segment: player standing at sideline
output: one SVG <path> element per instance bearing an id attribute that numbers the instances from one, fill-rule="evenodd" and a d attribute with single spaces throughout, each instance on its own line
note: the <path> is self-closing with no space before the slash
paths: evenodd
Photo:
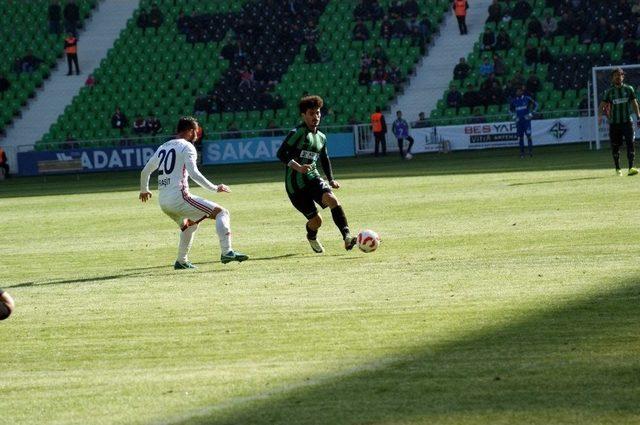
<path id="1" fill-rule="evenodd" d="M 333 219 L 343 238 L 345 249 L 351 250 L 356 243 L 356 237 L 351 236 L 346 217 L 342 207 L 331 189 L 337 189 L 341 186 L 333 177 L 331 163 L 327 152 L 326 136 L 317 129 L 321 119 L 321 109 L 323 105 L 323 99 L 318 96 L 308 96 L 301 99 L 299 103 L 299 109 L 303 122 L 297 127 L 289 132 L 277 153 L 278 158 L 287 165 L 285 173 L 285 187 L 290 200 L 294 207 L 302 213 L 308 220 L 306 224 L 307 238 L 314 252 L 321 253 L 325 250 L 322 245 L 317 239 L 317 233 L 322 223 L 322 219 L 318 212 L 315 202 L 323 208 L 328 206 L 331 210 Z M 316 164 L 319 159 L 328 183 L 321 178 Z"/>
<path id="2" fill-rule="evenodd" d="M 628 174 L 630 176 L 638 174 L 638 170 L 634 166 L 635 151 L 634 148 L 634 131 L 631 116 L 631 107 L 635 113 L 640 126 L 640 111 L 634 89 L 629 85 L 623 83 L 624 79 L 624 72 L 621 68 L 617 68 L 612 71 L 612 87 L 605 91 L 602 102 L 600 104 L 600 120 L 604 114 L 607 116 L 609 123 L 609 134 L 615 168 L 618 175 L 622 175 L 619 158 L 620 154 L 620 148 L 624 140 L 626 144 L 628 163 L 629 167 Z"/>
<path id="3" fill-rule="evenodd" d="M 519 87 L 516 93 L 516 97 L 511 101 L 510 110 L 516 123 L 516 127 L 520 150 L 520 158 L 524 158 L 525 154 L 524 140 L 524 136 L 526 133 L 528 145 L 528 151 L 530 158 L 532 154 L 531 121 L 533 117 L 533 113 L 537 111 L 538 106 L 537 102 L 527 95 L 525 95 L 523 87 Z"/>
<path id="4" fill-rule="evenodd" d="M 247 260 L 249 256 L 232 250 L 231 241 L 230 216 L 228 210 L 213 202 L 190 194 L 188 182 L 189 177 L 204 188 L 214 192 L 230 192 L 229 187 L 223 184 L 215 185 L 200 173 L 196 165 L 197 153 L 193 143 L 197 139 L 199 124 L 194 117 L 181 117 L 177 126 L 177 138 L 169 141 L 160 146 L 147 163 L 141 173 L 139 198 L 143 203 L 150 199 L 152 195 L 149 191 L 149 177 L 153 171 L 158 170 L 158 180 L 159 202 L 162 211 L 177 223 L 181 230 L 177 259 L 174 265 L 174 269 L 189 269 L 196 268 L 187 258 L 196 231 L 200 222 L 207 218 L 216 219 L 216 231 L 219 237 L 222 263 Z"/>
<path id="5" fill-rule="evenodd" d="M 406 159 L 411 159 L 412 157 L 411 150 L 414 143 L 414 139 L 410 136 L 409 131 L 409 125 L 407 121 L 402 118 L 402 112 L 397 110 L 396 116 L 397 116 L 396 120 L 392 124 L 392 131 L 396 137 L 401 158 Z M 404 139 L 408 140 L 409 144 L 405 155 L 403 147 L 403 143 Z"/>

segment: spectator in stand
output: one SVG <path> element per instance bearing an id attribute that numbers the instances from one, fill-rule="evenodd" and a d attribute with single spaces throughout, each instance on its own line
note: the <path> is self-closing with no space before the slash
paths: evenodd
<path id="1" fill-rule="evenodd" d="M 526 88 L 527 94 L 531 96 L 531 97 L 535 97 L 538 91 L 540 91 L 542 87 L 542 83 L 538 76 L 537 76 L 535 72 L 532 71 L 529 76 L 526 82 Z"/>
<path id="2" fill-rule="evenodd" d="M 519 19 L 524 20 L 528 18 L 531 14 L 533 10 L 531 6 L 528 1 L 524 0 L 518 0 L 514 6 L 511 12 L 511 19 Z"/>
<path id="3" fill-rule="evenodd" d="M 369 31 L 365 24 L 361 21 L 359 20 L 356 24 L 353 30 L 353 40 L 360 41 L 364 41 L 368 40 L 370 36 Z"/>
<path id="4" fill-rule="evenodd" d="M 419 29 L 423 39 L 423 44 L 426 45 L 431 40 L 431 36 L 433 32 L 433 26 L 427 14 L 425 13 L 422 18 L 419 22 Z"/>
<path id="5" fill-rule="evenodd" d="M 536 47 L 531 43 L 529 43 L 526 48 L 524 53 L 525 63 L 528 66 L 532 66 L 539 62 L 539 57 L 538 48 Z"/>
<path id="6" fill-rule="evenodd" d="M 487 28 L 484 32 L 482 36 L 482 42 L 481 49 L 484 51 L 491 51 L 495 49 L 496 43 L 496 37 L 494 31 L 489 28 Z"/>
<path id="7" fill-rule="evenodd" d="M 489 6 L 488 11 L 488 17 L 486 21 L 488 23 L 493 22 L 497 24 L 501 22 L 503 16 L 502 9 L 502 8 L 498 0 L 493 0 L 491 5 Z"/>
<path id="8" fill-rule="evenodd" d="M 420 9 L 417 1 L 415 0 L 406 0 L 403 6 L 403 15 L 407 18 L 417 18 L 420 12 Z"/>
<path id="9" fill-rule="evenodd" d="M 384 15 L 385 14 L 383 9 L 380 5 L 378 1 L 379 0 L 371 0 L 369 6 L 370 10 L 369 15 L 369 19 L 372 20 L 373 25 L 375 26 L 377 21 L 381 19 Z"/>
<path id="10" fill-rule="evenodd" d="M 411 159 L 412 157 L 411 150 L 415 141 L 409 132 L 409 125 L 407 121 L 402 118 L 402 112 L 397 110 L 396 116 L 397 116 L 396 120 L 392 123 L 392 131 L 396 138 L 397 138 L 397 142 L 401 159 Z M 409 143 L 405 155 L 404 146 L 404 139 L 407 139 Z"/>
<path id="11" fill-rule="evenodd" d="M 395 64 L 391 64 L 390 67 L 387 78 L 387 82 L 393 85 L 397 91 L 399 90 L 403 81 L 402 73 L 399 67 Z"/>
<path id="12" fill-rule="evenodd" d="M 128 120 L 125 114 L 121 111 L 119 107 L 116 107 L 115 111 L 111 118 L 111 122 L 112 128 L 120 130 L 120 134 L 124 134 L 124 131 L 128 124 Z"/>
<path id="13" fill-rule="evenodd" d="M 58 0 L 52 0 L 48 8 L 48 13 L 49 31 L 51 34 L 55 34 L 60 35 L 62 31 L 61 26 L 62 13 L 62 9 L 60 5 Z"/>
<path id="14" fill-rule="evenodd" d="M 378 66 L 383 65 L 387 65 L 389 60 L 387 55 L 386 53 L 379 44 L 375 46 L 374 51 L 371 57 L 372 61 Z"/>
<path id="15" fill-rule="evenodd" d="M 7 78 L 3 75 L 0 75 L 0 93 L 4 93 L 5 92 L 10 88 L 11 84 Z"/>
<path id="16" fill-rule="evenodd" d="M 133 126 L 133 132 L 134 134 L 139 136 L 143 134 L 147 133 L 147 124 L 145 120 L 142 116 L 138 115 L 134 121 Z"/>
<path id="17" fill-rule="evenodd" d="M 415 128 L 425 128 L 429 125 L 424 112 L 420 112 L 418 116 L 418 119 L 413 123 L 412 127 Z"/>
<path id="18" fill-rule="evenodd" d="M 67 150 L 76 149 L 80 148 L 80 145 L 75 138 L 71 133 L 67 133 L 66 139 L 65 139 L 64 143 L 61 144 L 62 149 Z"/>
<path id="19" fill-rule="evenodd" d="M 372 85 L 385 85 L 387 81 L 388 75 L 386 71 L 384 66 L 378 66 L 375 70 L 372 77 Z"/>
<path id="20" fill-rule="evenodd" d="M 454 13 L 456 17 L 458 24 L 460 35 L 465 35 L 469 32 L 466 24 L 466 17 L 469 6 L 468 2 L 465 0 L 453 0 L 452 7 Z"/>
<path id="21" fill-rule="evenodd" d="M 235 121 L 231 121 L 227 127 L 227 130 L 226 137 L 232 139 L 236 139 L 241 138 L 241 134 L 239 130 L 239 128 L 236 122 Z"/>
<path id="22" fill-rule="evenodd" d="M 373 62 L 372 58 L 367 52 L 363 52 L 360 59 L 360 64 L 361 68 L 364 68 L 368 70 L 371 66 Z"/>
<path id="23" fill-rule="evenodd" d="M 254 80 L 254 74 L 252 70 L 248 65 L 239 70 L 239 75 L 240 81 L 238 87 L 240 89 L 251 89 L 254 85 L 255 81 Z"/>
<path id="24" fill-rule="evenodd" d="M 233 40 L 228 43 L 224 45 L 220 52 L 220 59 L 226 60 L 230 62 L 234 60 L 239 51 L 239 46 L 237 40 Z"/>
<path id="25" fill-rule="evenodd" d="M 402 1 L 398 0 L 394 0 L 390 5 L 388 11 L 389 14 L 393 19 L 402 18 L 404 13 L 404 9 L 403 6 Z"/>
<path id="26" fill-rule="evenodd" d="M 459 62 L 454 68 L 453 74 L 453 78 L 456 80 L 463 80 L 468 76 L 470 71 L 470 67 L 466 61 L 465 58 L 460 58 Z"/>
<path id="27" fill-rule="evenodd" d="M 640 17 L 640 1 L 636 0 L 636 1 L 631 8 L 631 12 L 634 16 L 639 17 Z"/>
<path id="28" fill-rule="evenodd" d="M 308 63 L 318 63 L 322 61 L 320 54 L 315 43 L 310 43 L 306 45 L 305 54 L 305 62 Z"/>
<path id="29" fill-rule="evenodd" d="M 504 92 L 498 81 L 493 81 L 493 82 L 487 91 L 486 96 L 486 103 L 488 104 L 499 105 L 505 102 Z"/>
<path id="30" fill-rule="evenodd" d="M 191 31 L 192 25 L 192 21 L 191 17 L 185 15 L 184 11 L 180 9 L 176 22 L 179 32 L 186 34 L 187 34 L 187 37 Z"/>
<path id="31" fill-rule="evenodd" d="M 628 39 L 624 42 L 623 47 L 622 58 L 624 63 L 629 64 L 634 64 L 638 62 L 638 48 L 634 39 Z"/>
<path id="32" fill-rule="evenodd" d="M 541 38 L 544 34 L 543 28 L 541 23 L 534 15 L 529 21 L 528 25 L 527 26 L 527 37 L 530 37 Z"/>
<path id="33" fill-rule="evenodd" d="M 307 44 L 313 44 L 317 42 L 319 38 L 319 31 L 315 22 L 311 19 L 307 21 L 307 25 L 304 30 L 303 32 L 304 34 L 304 38 Z"/>
<path id="34" fill-rule="evenodd" d="M 467 89 L 463 95 L 463 99 L 462 103 L 464 107 L 474 108 L 482 104 L 482 100 L 478 92 L 476 91 L 471 83 L 467 84 Z"/>
<path id="35" fill-rule="evenodd" d="M 409 33 L 409 29 L 407 23 L 403 18 L 399 17 L 398 16 L 393 23 L 392 28 L 392 38 L 404 38 Z"/>
<path id="36" fill-rule="evenodd" d="M 517 70 L 513 77 L 509 83 L 508 94 L 509 97 L 515 97 L 518 90 L 525 86 L 526 82 L 525 78 L 524 78 L 522 70 Z"/>
<path id="37" fill-rule="evenodd" d="M 472 110 L 471 116 L 468 121 L 469 124 L 473 124 L 486 123 L 487 121 L 483 114 L 483 113 L 480 107 L 477 107 Z"/>
<path id="38" fill-rule="evenodd" d="M 80 74 L 78 62 L 77 50 L 77 46 L 78 40 L 70 31 L 68 35 L 64 41 L 64 49 L 67 57 L 68 67 L 68 71 L 67 76 L 72 75 L 72 65 L 75 65 L 76 75 Z"/>
<path id="39" fill-rule="evenodd" d="M 507 30 L 501 29 L 498 33 L 496 40 L 495 49 L 498 50 L 508 50 L 511 48 L 512 44 L 510 37 L 506 31 Z"/>
<path id="40" fill-rule="evenodd" d="M 492 64 L 487 56 L 483 56 L 483 61 L 479 68 L 479 74 L 484 77 L 486 77 L 494 73 L 494 65 Z"/>
<path id="41" fill-rule="evenodd" d="M 579 104 L 580 116 L 589 116 L 589 103 L 587 98 L 583 97 L 580 102 Z"/>
<path id="42" fill-rule="evenodd" d="M 4 173 L 4 178 L 10 178 L 10 169 L 5 151 L 1 146 L 0 149 L 0 168 L 3 169 Z"/>
<path id="43" fill-rule="evenodd" d="M 156 3 L 154 3 L 149 13 L 149 26 L 155 28 L 155 34 L 158 35 L 158 28 L 162 25 L 164 18 L 163 14 Z"/>
<path id="44" fill-rule="evenodd" d="M 381 112 L 381 107 L 377 106 L 375 112 L 371 116 L 371 120 L 372 130 L 374 137 L 375 143 L 374 152 L 374 156 L 378 157 L 381 147 L 382 156 L 386 156 L 386 138 L 387 128 L 384 116 Z"/>
<path id="45" fill-rule="evenodd" d="M 540 64 L 548 64 L 553 63 L 553 57 L 546 44 L 543 44 L 540 48 L 539 53 L 539 57 L 538 59 Z"/>
<path id="46" fill-rule="evenodd" d="M 456 108 L 456 110 L 462 106 L 463 102 L 463 97 L 461 93 L 453 83 L 447 95 L 446 101 L 447 107 Z"/>
<path id="47" fill-rule="evenodd" d="M 350 115 L 347 121 L 347 124 L 353 126 L 358 124 L 358 120 L 356 118 L 354 114 Z"/>
<path id="48" fill-rule="evenodd" d="M 550 37 L 557 31 L 558 27 L 558 23 L 556 18 L 552 16 L 549 12 L 546 12 L 543 20 L 541 23 L 543 32 L 545 37 Z"/>
<path id="49" fill-rule="evenodd" d="M 30 49 L 27 54 L 23 57 L 17 60 L 15 66 L 17 73 L 30 73 L 34 72 L 37 68 L 43 61 L 39 58 L 35 56 Z"/>
<path id="50" fill-rule="evenodd" d="M 145 8 L 141 7 L 136 22 L 137 26 L 142 29 L 143 34 L 145 34 L 146 30 L 150 23 L 149 20 L 149 15 Z"/>
<path id="51" fill-rule="evenodd" d="M 496 78 L 494 73 L 490 73 L 486 78 L 481 84 L 481 89 L 486 90 L 488 91 L 492 86 L 494 82 L 498 82 L 499 83 L 497 79 Z"/>
<path id="52" fill-rule="evenodd" d="M 95 86 L 97 82 L 93 74 L 90 74 L 85 81 L 85 86 L 86 86 L 91 88 Z"/>
<path id="53" fill-rule="evenodd" d="M 494 53 L 493 57 L 494 73 L 496 76 L 501 77 L 505 75 L 506 75 L 507 71 L 506 65 L 501 57 L 496 53 Z"/>
<path id="54" fill-rule="evenodd" d="M 370 15 L 366 0 L 359 0 L 358 4 L 355 6 L 353 14 L 354 18 L 358 20 L 365 20 L 370 18 Z"/>
<path id="55" fill-rule="evenodd" d="M 368 87 L 371 83 L 371 76 L 369 70 L 365 67 L 361 67 L 361 69 L 358 77 L 358 81 L 359 85 L 366 86 Z"/>
<path id="56" fill-rule="evenodd" d="M 389 15 L 385 15 L 381 23 L 380 35 L 382 39 L 386 40 L 387 44 L 387 46 L 389 46 L 393 31 L 393 25 L 391 21 L 388 16 Z"/>
<path id="57" fill-rule="evenodd" d="M 68 2 L 65 6 L 63 10 L 63 16 L 64 18 L 66 31 L 74 36 L 77 36 L 78 23 L 80 19 L 80 13 L 79 8 L 75 2 L 75 0 L 68 0 Z"/>
<path id="58" fill-rule="evenodd" d="M 160 121 L 155 114 L 152 113 L 146 120 L 147 132 L 153 136 L 155 136 L 162 130 L 162 126 Z"/>
<path id="59" fill-rule="evenodd" d="M 194 103 L 194 107 L 193 111 L 195 115 L 202 115 L 206 114 L 209 115 L 211 108 L 211 100 L 210 96 L 205 93 L 201 93 L 196 99 Z"/>

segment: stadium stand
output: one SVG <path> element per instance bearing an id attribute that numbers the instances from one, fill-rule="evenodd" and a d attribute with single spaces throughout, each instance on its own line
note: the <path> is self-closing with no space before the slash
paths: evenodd
<path id="1" fill-rule="evenodd" d="M 84 146 L 89 140 L 94 147 L 128 143 L 153 142 L 151 136 L 132 141 L 131 130 L 124 139 L 119 129 L 111 128 L 110 117 L 118 106 L 134 123 L 133 117 L 157 116 L 163 124 L 173 123 L 178 115 L 198 113 L 208 138 L 221 137 L 219 132 L 244 130 L 243 136 L 256 136 L 256 130 L 269 128 L 289 128 L 298 120 L 297 101 L 306 92 L 320 93 L 326 100 L 324 124 L 342 125 L 351 122 L 366 122 L 370 113 L 377 105 L 386 107 L 424 52 L 431 36 L 437 29 L 449 7 L 448 0 L 409 1 L 407 8 L 398 10 L 393 0 L 380 1 L 376 14 L 362 7 L 363 1 L 321 0 L 302 2 L 284 2 L 273 0 L 222 0 L 215 3 L 203 0 L 142 0 L 140 6 L 94 75 L 94 84 L 84 87 L 35 148 L 46 149 L 70 136 Z M 359 84 L 358 80 L 364 53 L 383 56 L 386 84 Z M 352 29 L 360 19 L 368 27 L 370 37 L 363 41 L 352 40 Z M 150 26 L 150 12 L 155 2 L 161 14 L 161 24 Z M 170 125 L 159 134 L 170 134 Z"/>
<path id="2" fill-rule="evenodd" d="M 0 54 L 3 59 L 0 65 L 0 132 L 4 130 L 20 112 L 51 72 L 57 61 L 63 54 L 64 30 L 58 34 L 49 30 L 48 14 L 49 0 L 33 0 L 11 2 L 5 4 L 0 15 L 0 30 L 3 42 L 0 46 Z M 88 18 L 96 5 L 98 0 L 78 0 L 76 3 L 80 12 L 79 26 L 82 27 L 84 20 Z"/>
<path id="3" fill-rule="evenodd" d="M 432 124 L 461 124 L 474 120 L 472 111 L 477 111 L 491 121 L 509 120 L 508 102 L 517 85 L 525 85 L 540 105 L 540 116 L 550 118 L 579 115 L 587 96 L 587 84 L 591 77 L 591 67 L 596 66 L 629 63 L 637 63 L 636 36 L 638 13 L 634 14 L 628 2 L 612 2 L 596 0 L 579 0 L 580 8 L 574 8 L 573 3 L 554 0 L 521 0 L 513 2 L 495 0 L 489 10 L 489 15 L 484 32 L 467 58 L 470 69 L 468 75 L 455 77 L 430 115 Z M 453 86 L 465 93 L 473 92 L 460 107 L 449 107 L 446 100 Z M 481 65 L 486 57 L 493 64 L 497 86 L 487 82 L 488 78 L 481 75 Z M 627 44 L 627 54 L 623 59 L 623 46 Z"/>

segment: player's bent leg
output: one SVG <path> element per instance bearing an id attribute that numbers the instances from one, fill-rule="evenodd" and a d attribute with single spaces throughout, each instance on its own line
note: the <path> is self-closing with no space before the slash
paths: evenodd
<path id="1" fill-rule="evenodd" d="M 193 269 L 197 268 L 188 260 L 188 254 L 191 248 L 195 234 L 198 228 L 198 224 L 187 220 L 187 222 L 193 223 L 182 229 L 180 236 L 177 261 L 174 264 L 174 269 L 178 270 L 183 269 Z"/>
<path id="2" fill-rule="evenodd" d="M 317 236 L 318 230 L 321 226 L 322 222 L 322 219 L 320 215 L 316 213 L 314 217 L 310 218 L 306 224 L 307 235 L 307 239 L 313 251 L 317 253 L 323 253 L 324 249 L 321 243 L 317 240 Z"/>
<path id="3" fill-rule="evenodd" d="M 216 231 L 219 237 L 221 252 L 221 262 L 224 264 L 234 261 L 241 262 L 247 260 L 249 257 L 245 254 L 233 250 L 231 243 L 230 215 L 228 210 L 220 207 L 213 210 L 216 223 Z"/>
<path id="4" fill-rule="evenodd" d="M 346 216 L 343 209 L 338 200 L 332 192 L 326 192 L 322 196 L 323 203 L 331 208 L 332 217 L 336 226 L 339 230 L 343 238 L 346 250 L 351 250 L 355 245 L 357 241 L 357 238 L 351 236 Z"/>

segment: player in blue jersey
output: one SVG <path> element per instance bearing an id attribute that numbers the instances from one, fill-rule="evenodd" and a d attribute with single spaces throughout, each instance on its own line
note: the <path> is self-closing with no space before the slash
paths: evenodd
<path id="1" fill-rule="evenodd" d="M 414 143 L 414 139 L 410 136 L 409 131 L 409 125 L 407 121 L 402 118 L 402 112 L 397 110 L 397 119 L 393 122 L 392 127 L 393 134 L 396 136 L 400 155 L 404 159 L 411 159 L 412 157 L 411 150 Z M 403 148 L 403 144 L 404 139 L 408 140 L 409 144 L 406 151 L 406 156 Z"/>
<path id="2" fill-rule="evenodd" d="M 538 105 L 536 101 L 524 93 L 524 87 L 517 88 L 516 97 L 511 101 L 510 110 L 513 114 L 513 118 L 516 122 L 517 135 L 519 140 L 520 152 L 520 157 L 524 158 L 525 153 L 524 142 L 524 136 L 526 133 L 528 145 L 529 156 L 532 156 L 531 120 L 533 117 L 533 113 L 537 111 Z"/>

